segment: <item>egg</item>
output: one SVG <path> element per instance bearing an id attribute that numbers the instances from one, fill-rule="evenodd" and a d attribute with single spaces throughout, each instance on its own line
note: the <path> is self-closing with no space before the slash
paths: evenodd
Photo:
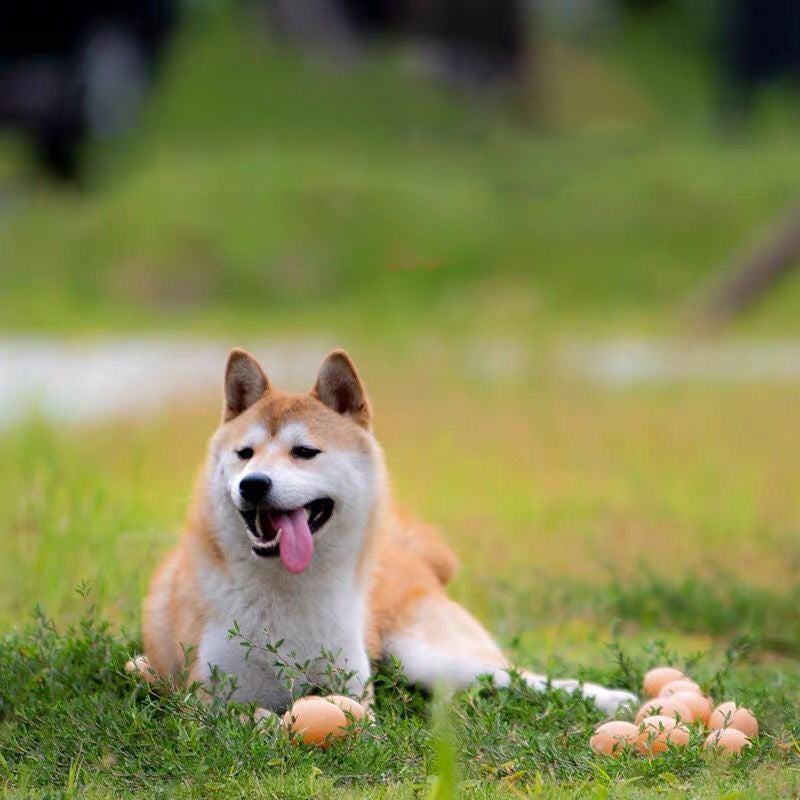
<path id="1" fill-rule="evenodd" d="M 306 744 L 326 747 L 330 739 L 345 736 L 348 721 L 342 709 L 336 704 L 321 697 L 307 697 L 297 700 L 282 718 L 282 723 L 285 729 L 296 736 Z"/>
<path id="2" fill-rule="evenodd" d="M 747 736 L 752 738 L 758 734 L 759 727 L 756 718 L 749 709 L 739 706 L 733 701 L 727 701 L 717 706 L 709 717 L 708 724 L 709 729 L 714 730 L 726 728 L 733 728 L 739 730 Z"/>
<path id="3" fill-rule="evenodd" d="M 651 669 L 645 674 L 643 682 L 643 691 L 646 697 L 657 697 L 664 685 L 672 681 L 686 679 L 687 677 L 683 672 L 673 667 L 667 666 L 662 666 Z"/>
<path id="4" fill-rule="evenodd" d="M 682 722 L 689 722 L 693 721 L 694 717 L 688 705 L 672 697 L 655 697 L 643 704 L 637 714 L 635 719 L 636 725 L 640 724 L 645 717 L 660 715 L 675 718 L 679 717 Z"/>
<path id="5" fill-rule="evenodd" d="M 648 754 L 653 754 L 665 751 L 670 744 L 674 746 L 685 746 L 689 739 L 689 730 L 683 725 L 677 723 L 675 719 L 665 716 L 657 715 L 644 718 L 640 724 L 635 744 L 639 751 Z"/>
<path id="6" fill-rule="evenodd" d="M 704 749 L 719 752 L 739 753 L 743 748 L 751 745 L 750 739 L 742 732 L 734 728 L 723 728 L 725 729 L 716 730 L 709 734 L 704 743 Z"/>
<path id="7" fill-rule="evenodd" d="M 662 687 L 659 694 L 660 697 L 668 697 L 678 692 L 689 691 L 698 693 L 702 693 L 698 684 L 691 680 L 685 678 L 683 679 L 669 682 Z"/>
<path id="8" fill-rule="evenodd" d="M 681 702 L 688 708 L 692 716 L 692 721 L 700 720 L 705 724 L 708 720 L 712 711 L 712 703 L 710 698 L 705 695 L 692 691 L 680 691 L 671 695 L 668 699 Z"/>
<path id="9" fill-rule="evenodd" d="M 615 720 L 600 725 L 590 739 L 590 746 L 597 753 L 616 755 L 624 748 L 632 745 L 639 733 L 639 727 L 629 722 Z"/>
<path id="10" fill-rule="evenodd" d="M 364 707 L 358 702 L 346 696 L 340 695 L 328 695 L 323 699 L 339 707 L 345 714 L 346 717 L 350 723 L 349 713 L 354 721 L 358 721 L 364 718 L 366 711 Z"/>

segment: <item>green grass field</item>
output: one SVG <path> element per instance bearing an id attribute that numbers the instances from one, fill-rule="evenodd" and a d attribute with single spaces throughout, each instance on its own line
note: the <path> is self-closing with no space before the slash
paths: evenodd
<path id="1" fill-rule="evenodd" d="M 731 383 L 713 379 L 611 388 L 562 373 L 551 357 L 564 341 L 608 335 L 682 336 L 685 305 L 727 260 L 793 201 L 800 174 L 800 142 L 780 109 L 767 107 L 747 138 L 720 140 L 700 109 L 703 72 L 690 60 L 676 60 L 638 33 L 604 51 L 552 43 L 545 54 L 553 74 L 544 123 L 535 126 L 506 99 L 480 105 L 429 87 L 399 70 L 396 57 L 377 58 L 369 73 L 321 70 L 260 46 L 225 18 L 193 26 L 183 38 L 133 140 L 93 153 L 94 179 L 84 193 L 34 180 L 0 215 L 0 321 L 5 333 L 68 336 L 172 332 L 221 338 L 233 345 L 270 337 L 316 336 L 349 347 L 369 388 L 395 491 L 400 501 L 441 527 L 463 562 L 451 591 L 490 627 L 521 665 L 636 689 L 646 667 L 667 660 L 686 667 L 719 700 L 733 697 L 755 709 L 763 728 L 754 748 L 737 759 L 707 759 L 693 746 L 650 759 L 629 755 L 612 760 L 591 755 L 586 741 L 600 715 L 588 703 L 561 693 L 478 686 L 438 713 L 386 665 L 378 674 L 376 727 L 323 751 L 310 751 L 239 721 L 239 709 L 206 709 L 187 696 L 155 697 L 123 673 L 124 660 L 139 648 L 139 604 L 153 567 L 179 530 L 190 486 L 218 417 L 218 397 L 192 397 L 149 418 L 124 417 L 74 425 L 33 417 L 0 431 L 0 644 L 0 783 L 7 797 L 365 798 L 792 797 L 800 794 L 800 492 L 799 383 L 790 381 Z M 800 283 L 795 277 L 732 327 L 730 336 L 796 336 Z M 524 367 L 498 372 L 481 368 L 483 354 L 509 345 L 525 352 Z M 0 149 L 0 173 L 17 179 L 17 150 Z"/>

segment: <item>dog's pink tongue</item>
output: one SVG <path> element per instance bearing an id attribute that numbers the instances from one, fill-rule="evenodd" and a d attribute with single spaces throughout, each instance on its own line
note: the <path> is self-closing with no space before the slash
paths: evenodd
<path id="1" fill-rule="evenodd" d="M 295 574 L 304 571 L 308 566 L 311 560 L 314 546 L 311 532 L 308 526 L 306 510 L 302 507 L 287 513 L 282 513 L 274 520 L 274 524 L 282 530 L 279 542 L 279 554 L 284 567 L 290 572 Z"/>

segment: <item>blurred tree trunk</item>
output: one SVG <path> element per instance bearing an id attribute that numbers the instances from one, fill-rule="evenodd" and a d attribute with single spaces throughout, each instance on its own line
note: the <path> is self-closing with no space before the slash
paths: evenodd
<path id="1" fill-rule="evenodd" d="M 708 297 L 701 305 L 704 319 L 714 322 L 723 322 L 750 306 L 800 262 L 800 204 L 777 225 L 770 235 L 753 250 L 745 254 L 735 265 L 728 276 Z"/>

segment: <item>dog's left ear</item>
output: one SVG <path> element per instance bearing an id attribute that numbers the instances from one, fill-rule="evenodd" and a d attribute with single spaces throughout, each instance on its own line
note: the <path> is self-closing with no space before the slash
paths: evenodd
<path id="1" fill-rule="evenodd" d="M 223 423 L 236 417 L 260 399 L 269 389 L 269 382 L 257 360 L 246 351 L 236 348 L 229 355 L 225 371 L 224 388 Z"/>
<path id="2" fill-rule="evenodd" d="M 321 366 L 315 383 L 311 391 L 311 395 L 336 412 L 350 417 L 362 427 L 369 429 L 371 422 L 371 409 L 365 390 L 352 362 L 344 350 L 334 350 L 326 357 Z"/>

